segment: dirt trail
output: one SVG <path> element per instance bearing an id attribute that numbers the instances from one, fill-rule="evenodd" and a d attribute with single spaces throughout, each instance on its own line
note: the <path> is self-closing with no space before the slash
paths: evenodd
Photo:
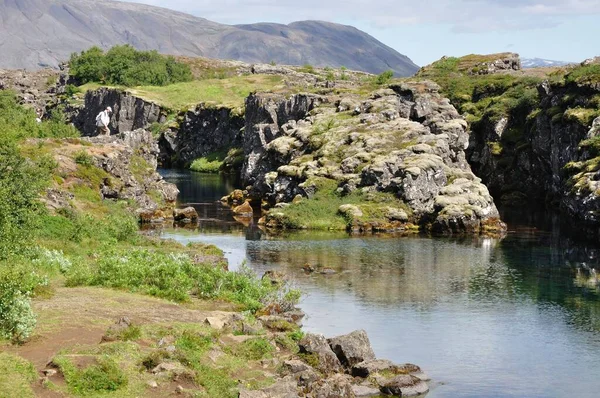
<path id="1" fill-rule="evenodd" d="M 44 370 L 47 364 L 60 350 L 78 345 L 95 344 L 99 343 L 106 329 L 120 317 L 128 317 L 132 322 L 140 324 L 156 323 L 183 322 L 190 323 L 203 322 L 206 317 L 214 313 L 208 310 L 201 310 L 190 308 L 163 300 L 141 295 L 105 289 L 84 287 L 86 288 L 58 288 L 51 299 L 34 301 L 34 310 L 39 316 L 35 334 L 25 345 L 5 347 L 6 351 L 12 352 L 32 362 L 39 371 Z"/>

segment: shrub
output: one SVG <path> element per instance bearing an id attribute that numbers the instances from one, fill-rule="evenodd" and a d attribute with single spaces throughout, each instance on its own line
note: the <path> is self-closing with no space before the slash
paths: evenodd
<path id="1" fill-rule="evenodd" d="M 93 166 L 93 157 L 83 150 L 81 150 L 75 154 L 74 159 L 76 163 L 85 166 Z"/>
<path id="2" fill-rule="evenodd" d="M 13 260 L 11 264 L 7 263 L 0 263 L 0 337 L 18 342 L 22 342 L 28 338 L 35 327 L 36 319 L 31 306 L 31 302 L 30 298 L 35 288 L 41 285 L 47 285 L 47 280 L 39 275 L 29 266 Z"/>
<path id="3" fill-rule="evenodd" d="M 115 85 L 134 86 L 147 85 L 160 86 L 193 80 L 190 67 L 183 63 L 176 61 L 173 57 L 160 55 L 157 51 L 139 51 L 128 45 L 114 46 L 105 53 L 99 47 L 93 47 L 86 51 L 72 54 L 70 61 L 71 75 L 81 83 L 95 82 Z"/>
<path id="4" fill-rule="evenodd" d="M 22 249 L 28 245 L 31 236 L 30 231 L 38 225 L 39 217 L 43 212 L 43 208 L 37 197 L 49 181 L 49 166 L 35 164 L 21 157 L 13 144 L 0 145 L 0 260 L 5 259 L 10 255 L 20 253 Z"/>
<path id="5" fill-rule="evenodd" d="M 376 84 L 381 85 L 389 83 L 392 78 L 393 78 L 394 72 L 391 70 L 386 70 L 388 71 L 383 72 L 377 76 L 375 80 Z"/>

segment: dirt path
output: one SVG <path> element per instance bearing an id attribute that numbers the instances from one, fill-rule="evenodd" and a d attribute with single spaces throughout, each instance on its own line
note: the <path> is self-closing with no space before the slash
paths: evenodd
<path id="1" fill-rule="evenodd" d="M 38 317 L 38 324 L 34 335 L 25 345 L 6 347 L 6 351 L 14 353 L 32 362 L 39 371 L 43 370 L 52 357 L 62 349 L 80 345 L 99 343 L 107 328 L 121 317 L 128 317 L 132 322 L 140 324 L 177 322 L 182 323 L 201 323 L 207 317 L 215 313 L 209 310 L 201 310 L 146 296 L 111 290 L 85 287 L 86 288 L 58 288 L 52 298 L 34 302 L 34 310 Z"/>

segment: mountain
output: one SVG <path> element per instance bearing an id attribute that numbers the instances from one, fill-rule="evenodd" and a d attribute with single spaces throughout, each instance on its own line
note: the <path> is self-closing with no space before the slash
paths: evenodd
<path id="1" fill-rule="evenodd" d="M 567 65 L 572 63 L 570 62 L 550 60 L 537 58 L 521 58 L 521 64 L 522 68 L 526 68 L 549 67 L 554 67 Z"/>
<path id="2" fill-rule="evenodd" d="M 319 21 L 304 21 L 285 25 L 270 23 L 261 23 L 245 25 L 225 25 L 183 13 L 148 5 L 102 0 L 0 0 L 0 68 L 20 68 L 35 69 L 46 66 L 56 67 L 61 61 L 67 60 L 72 52 L 80 51 L 95 45 L 105 48 L 118 44 L 130 44 L 139 49 L 155 49 L 162 53 L 168 54 L 239 60 L 247 62 L 274 62 L 284 64 L 340 67 L 377 73 L 390 69 L 400 76 L 413 75 L 419 68 L 410 59 L 354 27 Z"/>

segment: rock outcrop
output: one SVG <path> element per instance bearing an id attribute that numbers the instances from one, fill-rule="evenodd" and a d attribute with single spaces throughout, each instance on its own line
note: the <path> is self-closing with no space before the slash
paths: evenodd
<path id="1" fill-rule="evenodd" d="M 578 229 L 599 235 L 600 231 L 600 166 L 598 146 L 600 131 L 600 116 L 597 99 L 600 94 L 600 84 L 590 80 L 579 82 L 545 81 L 537 87 L 538 95 L 534 104 L 524 123 L 519 123 L 517 110 L 500 119 L 484 116 L 481 122 L 473 126 L 468 154 L 469 160 L 477 174 L 481 177 L 495 197 L 506 205 L 523 206 L 529 203 L 547 203 L 560 209 L 578 222 Z"/>
<path id="2" fill-rule="evenodd" d="M 380 193 L 392 193 L 399 202 L 382 210 L 386 215 L 386 223 L 375 225 L 362 222 L 360 204 L 345 214 L 351 219 L 352 228 L 358 230 L 394 230 L 412 223 L 436 232 L 478 232 L 490 229 L 500 230 L 504 228 L 492 198 L 483 184 L 471 171 L 465 157 L 465 150 L 468 144 L 467 123 L 450 103 L 439 94 L 439 87 L 431 81 L 398 84 L 373 92 L 370 96 L 350 95 L 339 97 L 308 94 L 295 95 L 289 98 L 271 94 L 253 94 L 246 100 L 246 125 L 244 139 L 245 162 L 242 171 L 242 178 L 252 198 L 267 201 L 271 206 L 291 201 L 299 195 L 306 198 L 312 198 L 325 180 L 335 182 L 341 194 L 376 195 Z M 267 216 L 266 225 L 277 225 L 278 211 Z"/>
<path id="3" fill-rule="evenodd" d="M 0 90 L 11 90 L 15 92 L 21 104 L 35 109 L 37 116 L 41 118 L 45 116 L 47 109 L 57 102 L 57 94 L 62 94 L 68 77 L 68 72 L 62 64 L 61 70 L 45 69 L 34 72 L 28 72 L 24 70 L 0 70 Z"/>
<path id="4" fill-rule="evenodd" d="M 98 114 L 109 106 L 113 109 L 113 112 L 109 126 L 112 134 L 116 134 L 134 130 L 147 128 L 154 123 L 164 123 L 166 120 L 166 111 L 156 104 L 142 99 L 122 90 L 105 88 L 99 88 L 98 90 L 88 91 L 85 96 L 85 104 L 81 107 L 77 107 L 71 110 L 72 115 L 71 120 L 77 129 L 85 136 L 96 136 L 96 130 L 95 119 Z"/>
<path id="5" fill-rule="evenodd" d="M 50 209 L 56 209 L 71 206 L 70 200 L 74 198 L 68 189 L 78 185 L 86 185 L 98 192 L 102 200 L 124 200 L 134 203 L 142 222 L 173 217 L 172 209 L 179 192 L 175 185 L 167 182 L 156 172 L 158 147 L 150 132 L 143 130 L 137 130 L 109 136 L 62 140 L 51 146 L 53 155 L 58 165 L 58 169 L 61 174 L 68 176 L 60 186 L 49 189 L 45 201 Z M 97 168 L 88 172 L 85 167 Z"/>
<path id="6" fill-rule="evenodd" d="M 230 148 L 240 148 L 242 144 L 242 132 L 244 125 L 244 120 L 243 116 L 238 115 L 231 109 L 224 107 L 208 107 L 201 103 L 195 108 L 184 113 L 179 116 L 178 126 L 162 133 L 159 139 L 160 153 L 160 161 L 163 166 L 185 167 L 196 159 L 218 151 L 225 151 Z"/>

